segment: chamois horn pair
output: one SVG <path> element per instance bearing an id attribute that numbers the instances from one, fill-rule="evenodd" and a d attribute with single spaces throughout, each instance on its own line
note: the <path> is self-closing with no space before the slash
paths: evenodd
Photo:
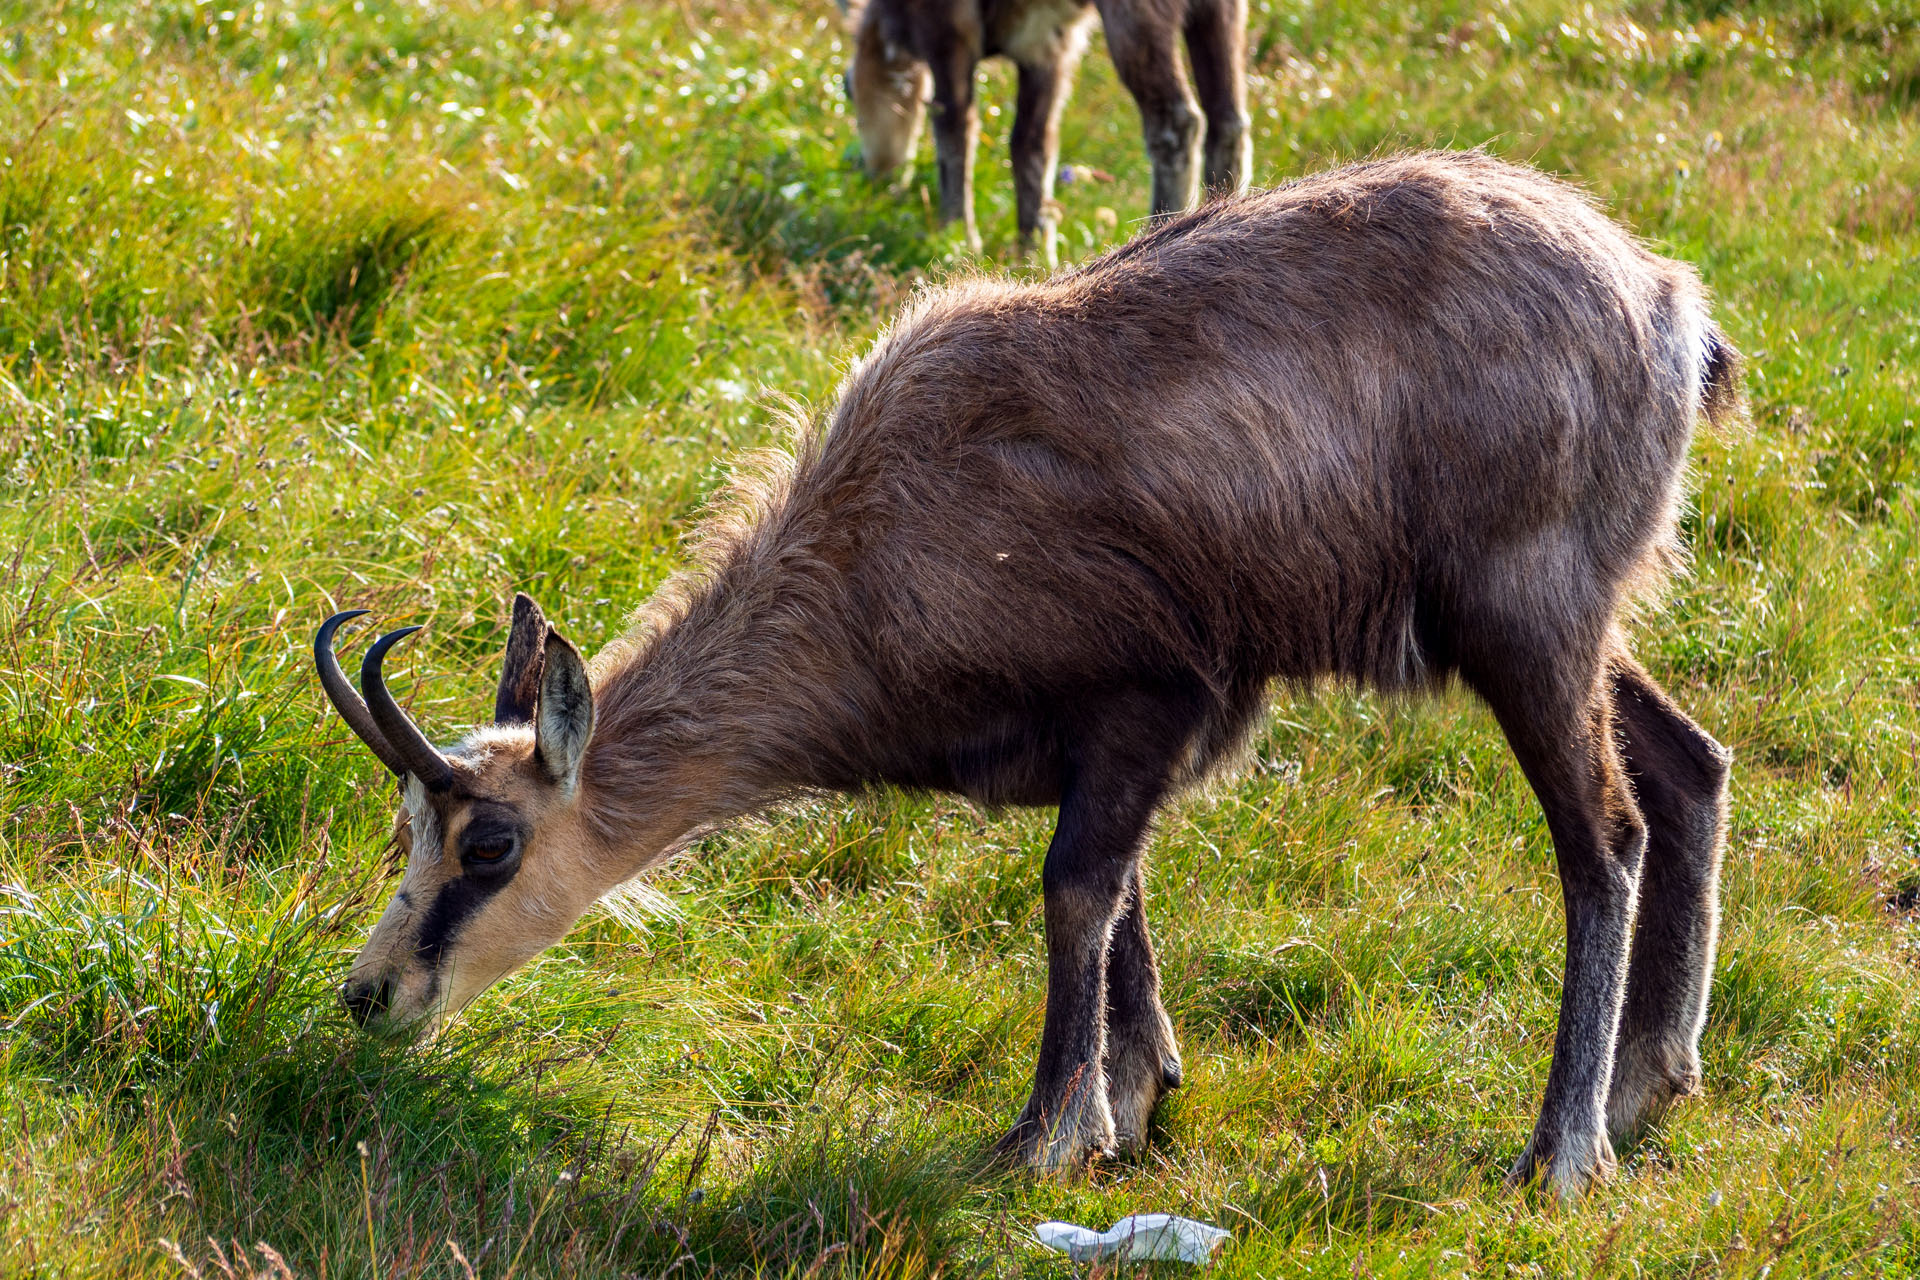
<path id="1" fill-rule="evenodd" d="M 361 696 L 349 683 L 334 654 L 331 641 L 339 625 L 368 613 L 365 609 L 335 613 L 322 624 L 315 635 L 314 654 L 320 681 L 331 703 L 354 732 L 397 777 L 414 776 L 430 791 L 445 791 L 452 783 L 455 773 L 445 757 L 412 722 L 387 689 L 382 672 L 383 657 L 397 643 L 421 628 L 414 626 L 392 631 L 378 638 L 365 654 L 360 670 Z"/>

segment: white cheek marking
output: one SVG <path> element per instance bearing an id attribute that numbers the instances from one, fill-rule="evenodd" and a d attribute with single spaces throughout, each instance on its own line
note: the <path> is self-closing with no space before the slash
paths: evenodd
<path id="1" fill-rule="evenodd" d="M 399 892 L 412 899 L 417 896 L 424 882 L 430 880 L 430 870 L 442 859 L 441 840 L 436 812 L 428 801 L 426 790 L 420 782 L 409 775 L 403 793 L 403 804 L 407 811 L 412 832 L 412 847 Z M 414 903 L 421 908 L 425 903 Z"/>

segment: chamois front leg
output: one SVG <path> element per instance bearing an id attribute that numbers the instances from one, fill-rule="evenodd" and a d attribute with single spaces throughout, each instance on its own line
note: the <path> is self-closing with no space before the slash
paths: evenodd
<path id="1" fill-rule="evenodd" d="M 1107 1077 L 1108 952 L 1136 881 L 1141 847 L 1154 811 L 1165 792 L 1174 751 L 1158 744 L 1187 740 L 1184 720 L 1167 734 L 1168 723 L 1187 708 L 1167 702 L 1165 717 L 1137 713 L 1108 719 L 1107 736 L 1075 754 L 1043 871 L 1046 935 L 1049 962 L 1047 1008 L 1032 1094 L 1015 1125 L 997 1144 L 1001 1158 L 1047 1171 L 1069 1170 L 1115 1149 L 1117 1136 Z M 1157 995 L 1142 989 L 1138 968 L 1128 967 L 1124 978 L 1127 1019 L 1121 1066 L 1131 1074 L 1130 1057 L 1143 1021 L 1138 998 L 1150 997 L 1157 1013 Z M 1143 1125 L 1137 1105 L 1129 1104 L 1130 1124 Z M 1130 961 L 1139 959 L 1130 940 L 1123 946 Z"/>
<path id="2" fill-rule="evenodd" d="M 975 97 L 976 62 L 970 54 L 956 50 L 933 64 L 933 98 L 930 109 L 939 179 L 939 211 L 942 224 L 963 221 L 968 247 L 977 254 L 982 246 L 975 218 L 972 175 L 979 128 Z"/>

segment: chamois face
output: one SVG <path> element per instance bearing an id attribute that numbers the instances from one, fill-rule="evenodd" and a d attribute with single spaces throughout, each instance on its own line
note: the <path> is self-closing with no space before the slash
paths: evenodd
<path id="1" fill-rule="evenodd" d="M 409 777 L 393 834 L 406 860 L 401 883 L 350 970 L 342 995 L 349 1012 L 370 1032 L 427 1035 L 486 988 L 561 938 L 601 892 L 570 794 L 545 776 L 530 731 L 492 728 L 476 732 L 447 753 L 457 778 L 450 791 L 434 793 Z"/>
<path id="2" fill-rule="evenodd" d="M 854 105 L 865 167 L 872 177 L 882 180 L 912 158 L 932 85 L 929 68 L 905 49 L 886 40 L 875 22 L 863 21 L 847 76 L 848 93 Z"/>
<path id="3" fill-rule="evenodd" d="M 375 642 L 362 669 L 364 702 L 330 678 L 332 619 L 315 645 L 324 683 L 342 715 L 400 777 L 402 801 L 393 830 L 405 867 L 401 883 L 353 965 L 341 993 L 344 1005 L 361 1027 L 384 1034 L 427 1035 L 491 984 L 558 940 L 604 890 L 578 802 L 578 773 L 593 723 L 592 694 L 583 665 L 571 645 L 550 630 L 532 601 L 521 595 L 517 601 L 493 725 L 480 728 L 443 753 L 427 744 L 385 693 L 378 662 L 398 633 Z"/>

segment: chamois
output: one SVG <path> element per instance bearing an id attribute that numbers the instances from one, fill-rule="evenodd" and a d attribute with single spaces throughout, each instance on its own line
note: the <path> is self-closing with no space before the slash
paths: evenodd
<path id="1" fill-rule="evenodd" d="M 1003 54 L 1018 66 L 1018 87 L 1011 145 L 1018 229 L 1023 249 L 1039 248 L 1049 268 L 1056 259 L 1053 195 L 1059 145 L 1058 123 L 1097 8 L 1117 72 L 1140 108 L 1145 143 L 1153 166 L 1152 213 L 1162 219 L 1196 202 L 1205 115 L 1204 182 L 1211 194 L 1238 194 L 1247 188 L 1251 167 L 1251 138 L 1244 85 L 1246 0 L 865 0 L 854 17 L 854 51 L 846 77 L 867 170 L 882 179 L 912 158 L 926 104 L 931 100 L 942 222 L 963 221 L 968 242 L 978 252 L 980 241 L 973 210 L 973 160 L 980 127 L 974 97 L 977 65 L 984 58 Z M 1184 33 L 1200 109 L 1180 64 L 1176 41 Z"/>
<path id="2" fill-rule="evenodd" d="M 331 654 L 338 615 L 320 628 L 315 655 L 333 704 L 403 783 L 396 831 L 407 869 L 342 993 L 356 1020 L 391 1030 L 429 1028 L 565 932 L 588 906 L 698 833 L 785 796 L 886 785 L 953 792 L 987 804 L 1060 807 L 1042 875 L 1049 989 L 1032 1096 L 999 1150 L 1045 1170 L 1144 1139 L 1153 1106 L 1182 1076 L 1148 930 L 1142 852 L 1156 809 L 1223 761 L 1258 717 L 1270 685 L 1333 678 L 1384 691 L 1419 691 L 1456 677 L 1489 704 L 1546 813 L 1563 887 L 1568 939 L 1559 1029 L 1540 1118 L 1512 1173 L 1570 1195 L 1612 1167 L 1611 1142 L 1698 1086 L 1729 758 L 1630 657 L 1619 616 L 1668 566 L 1692 426 L 1736 411 L 1739 357 L 1714 324 L 1693 270 L 1646 251 L 1568 185 L 1477 153 L 1428 153 L 1365 163 L 1194 212 L 1041 284 L 978 279 L 923 293 L 846 376 L 833 409 L 706 523 L 697 557 L 588 668 L 524 595 L 516 599 L 493 723 L 442 752 L 405 717 L 380 678 L 397 631 L 370 646 L 356 696 Z"/>

